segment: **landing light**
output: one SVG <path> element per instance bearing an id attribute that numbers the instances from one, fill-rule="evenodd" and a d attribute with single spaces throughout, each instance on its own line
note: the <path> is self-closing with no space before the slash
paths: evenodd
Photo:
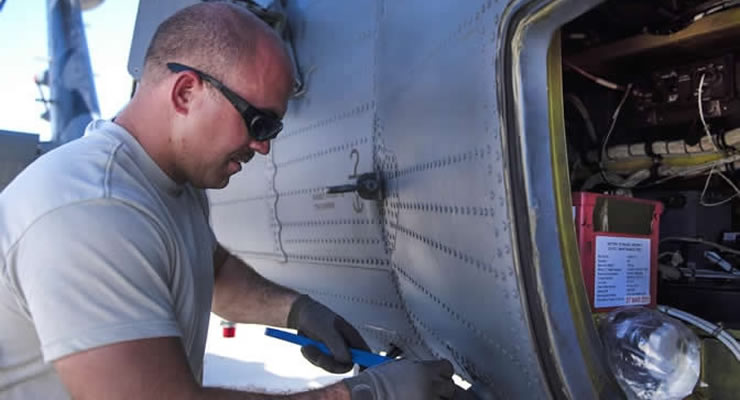
<path id="1" fill-rule="evenodd" d="M 642 307 L 630 307 L 613 310 L 601 324 L 600 329 L 610 366 L 619 384 L 629 399 L 645 399 L 662 400 L 683 399 L 692 393 L 700 375 L 700 343 L 696 335 L 679 321 L 654 310 Z"/>

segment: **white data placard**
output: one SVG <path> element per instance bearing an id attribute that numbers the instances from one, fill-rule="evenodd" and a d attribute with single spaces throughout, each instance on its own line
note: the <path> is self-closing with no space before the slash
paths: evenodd
<path id="1" fill-rule="evenodd" d="M 650 258 L 651 240 L 647 238 L 633 238 L 602 236 L 596 236 L 596 243 L 594 285 L 594 307 L 598 308 L 649 304 L 651 300 L 650 291 Z"/>

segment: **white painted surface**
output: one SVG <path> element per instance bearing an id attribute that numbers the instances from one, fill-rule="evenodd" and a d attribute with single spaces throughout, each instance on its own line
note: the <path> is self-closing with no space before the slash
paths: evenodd
<path id="1" fill-rule="evenodd" d="M 260 392 L 282 393 L 309 390 L 328 385 L 350 375 L 334 375 L 314 366 L 302 357 L 299 346 L 265 336 L 264 331 L 265 327 L 260 325 L 246 325 L 238 324 L 236 330 L 236 338 L 223 338 L 219 317 L 212 314 L 210 322 L 204 365 L 204 377 L 203 381 L 205 386 L 227 387 Z"/>

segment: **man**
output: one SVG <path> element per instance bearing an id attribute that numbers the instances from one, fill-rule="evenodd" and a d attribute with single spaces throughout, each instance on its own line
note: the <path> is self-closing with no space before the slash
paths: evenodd
<path id="1" fill-rule="evenodd" d="M 332 372 L 346 372 L 352 367 L 348 347 L 368 348 L 362 338 L 344 319 L 310 298 L 266 280 L 218 244 L 208 224 L 208 205 L 201 188 L 221 188 L 255 153 L 268 154 L 271 140 L 279 131 L 292 86 L 291 64 L 280 39 L 264 24 L 239 6 L 208 2 L 179 11 L 159 27 L 148 50 L 139 88 L 132 100 L 114 121 L 93 121 L 85 137 L 46 154 L 26 169 L 0 196 L 0 399 L 249 399 L 264 398 L 373 400 L 450 398 L 454 389 L 451 365 L 446 361 L 387 363 L 330 386 L 311 392 L 280 396 L 201 387 L 202 365 L 210 310 L 230 321 L 294 328 L 326 344 L 333 356 L 324 355 L 311 346 L 302 350 L 310 361 Z"/>

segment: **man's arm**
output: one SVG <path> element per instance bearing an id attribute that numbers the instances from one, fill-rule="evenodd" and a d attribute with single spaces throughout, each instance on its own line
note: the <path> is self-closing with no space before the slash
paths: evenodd
<path id="1" fill-rule="evenodd" d="M 262 277 L 249 266 L 218 245 L 214 255 L 215 282 L 212 311 L 224 318 L 233 322 L 254 323 L 297 329 L 301 334 L 325 344 L 332 355 L 325 354 L 312 346 L 303 346 L 301 352 L 311 363 L 332 373 L 345 373 L 353 367 L 349 347 L 370 351 L 368 346 L 358 331 L 349 323 L 330 309 L 307 296 L 276 284 Z"/>
<path id="2" fill-rule="evenodd" d="M 215 280 L 212 311 L 226 320 L 242 323 L 253 323 L 281 327 L 286 327 L 288 315 L 295 300 L 299 297 L 299 293 L 270 281 L 261 276 L 250 266 L 228 252 L 222 246 L 218 245 L 214 255 Z"/>
<path id="3" fill-rule="evenodd" d="M 72 398 L 79 400 L 101 399 L 116 400 L 154 400 L 167 399 L 190 400 L 251 400 L 262 399 L 305 400 L 353 400 L 399 400 L 438 400 L 454 398 L 455 386 L 451 379 L 453 371 L 452 365 L 446 361 L 428 361 L 424 362 L 408 360 L 390 362 L 371 368 L 356 376 L 318 390 L 284 395 L 274 395 L 215 388 L 204 388 L 199 386 L 191 373 L 179 339 L 174 336 L 117 343 L 73 354 L 55 361 L 54 366 Z"/>
<path id="4" fill-rule="evenodd" d="M 175 337 L 164 337 L 123 342 L 96 348 L 68 356 L 56 361 L 54 365 L 69 393 L 75 400 L 100 399 L 134 399 L 231 400 L 274 399 L 309 400 L 350 400 L 348 387 L 342 382 L 317 390 L 287 395 L 270 395 L 259 393 L 250 393 L 224 389 L 200 387 L 193 377 L 179 339 Z"/>

